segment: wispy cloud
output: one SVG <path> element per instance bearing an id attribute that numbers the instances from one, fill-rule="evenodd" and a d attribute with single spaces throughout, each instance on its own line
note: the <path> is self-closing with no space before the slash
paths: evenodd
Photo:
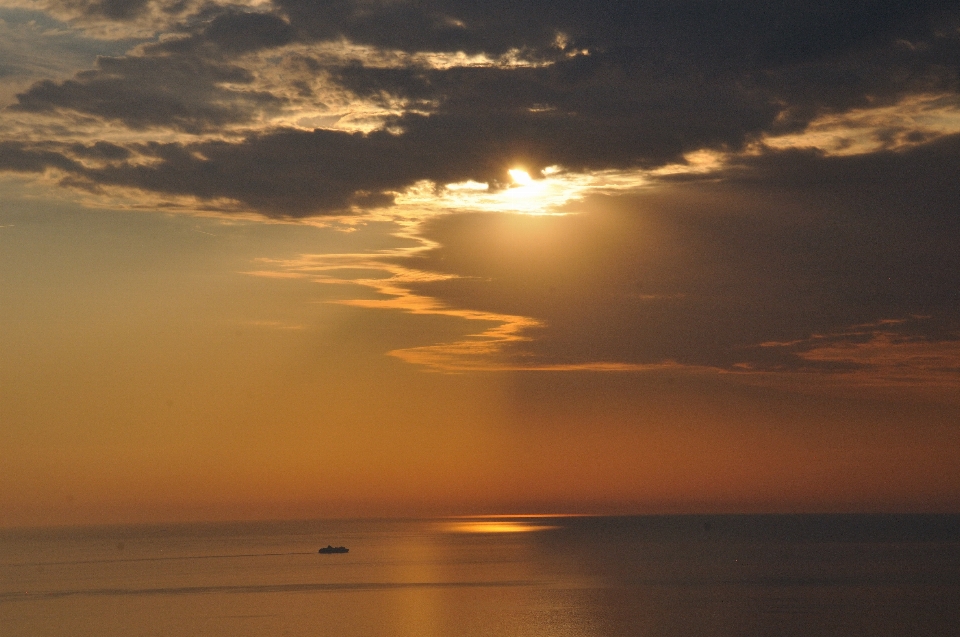
<path id="1" fill-rule="evenodd" d="M 400 311 L 408 314 L 445 316 L 451 318 L 495 324 L 489 328 L 455 342 L 392 351 L 388 353 L 405 361 L 426 366 L 439 371 L 457 371 L 498 368 L 497 357 L 505 354 L 509 346 L 529 340 L 526 331 L 542 324 L 537 320 L 527 317 L 455 308 L 433 298 L 412 292 L 409 286 L 414 283 L 446 280 L 454 277 L 405 267 L 394 262 L 422 250 L 425 246 L 376 253 L 304 255 L 294 260 L 262 260 L 274 266 L 277 270 L 261 270 L 247 273 L 259 276 L 286 278 L 307 278 L 320 284 L 361 286 L 385 298 L 371 299 L 348 299 L 333 301 L 338 304 L 371 309 Z M 380 277 L 358 276 L 360 272 L 384 274 Z"/>
<path id="2" fill-rule="evenodd" d="M 908 95 L 892 104 L 883 104 L 824 114 L 810 122 L 802 131 L 767 135 L 762 139 L 762 146 L 779 149 L 800 148 L 815 148 L 829 155 L 853 155 L 888 150 L 897 150 L 919 145 L 941 136 L 960 133 L 960 96 L 952 92 Z"/>
<path id="3" fill-rule="evenodd" d="M 455 277 L 405 267 L 385 260 L 397 258 L 398 254 L 394 252 L 379 255 L 355 254 L 305 255 L 298 259 L 271 262 L 282 270 L 276 272 L 264 271 L 250 272 L 258 276 L 307 277 L 318 283 L 361 286 L 385 297 L 380 299 L 349 299 L 333 301 L 339 304 L 370 309 L 401 311 L 408 314 L 441 316 L 468 321 L 494 324 L 488 328 L 455 341 L 388 351 L 388 355 L 438 372 L 549 371 L 628 372 L 662 370 L 677 370 L 685 367 L 671 361 L 655 364 L 641 364 L 612 361 L 594 361 L 578 363 L 546 363 L 517 345 L 533 340 L 530 331 L 546 326 L 543 322 L 531 317 L 452 307 L 437 299 L 412 292 L 408 286 L 413 283 L 447 280 Z M 325 273 L 340 271 L 378 271 L 387 275 L 381 278 L 332 276 Z"/>
<path id="4" fill-rule="evenodd" d="M 257 260 L 271 268 L 243 272 L 249 275 L 270 278 L 306 279 L 325 285 L 360 286 L 384 298 L 351 298 L 331 301 L 338 304 L 369 309 L 395 311 L 416 315 L 429 315 L 489 324 L 487 328 L 454 341 L 394 350 L 385 353 L 407 362 L 440 372 L 551 371 L 628 372 L 632 371 L 675 370 L 683 367 L 672 361 L 654 364 L 641 364 L 613 361 L 593 361 L 570 363 L 549 363 L 522 349 L 522 344 L 532 341 L 531 332 L 546 325 L 540 320 L 526 316 L 454 307 L 439 299 L 411 291 L 414 284 L 452 280 L 461 277 L 408 267 L 402 262 L 436 246 L 434 242 L 420 236 L 418 223 L 407 223 L 400 236 L 418 241 L 416 246 L 372 253 L 350 253 L 303 255 L 292 260 L 263 259 Z"/>
<path id="5" fill-rule="evenodd" d="M 788 342 L 765 342 L 760 347 L 792 353 L 799 360 L 811 364 L 809 369 L 799 371 L 820 371 L 833 369 L 848 383 L 865 386 L 890 388 L 913 387 L 934 390 L 960 389 L 960 334 L 946 334 L 936 340 L 917 330 L 931 317 L 910 317 L 899 319 L 891 319 L 853 326 L 845 330 L 824 334 L 816 334 L 809 337 Z"/>

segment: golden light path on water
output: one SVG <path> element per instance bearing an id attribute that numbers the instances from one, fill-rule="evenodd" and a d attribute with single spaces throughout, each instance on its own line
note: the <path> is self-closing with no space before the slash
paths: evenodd
<path id="1" fill-rule="evenodd" d="M 489 534 L 525 533 L 546 531 L 561 528 L 556 525 L 537 522 L 536 518 L 509 516 L 478 519 L 461 518 L 440 523 L 440 530 L 449 533 Z"/>

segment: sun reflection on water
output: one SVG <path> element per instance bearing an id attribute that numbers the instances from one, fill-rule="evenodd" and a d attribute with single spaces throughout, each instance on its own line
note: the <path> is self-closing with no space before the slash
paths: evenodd
<path id="1" fill-rule="evenodd" d="M 556 525 L 538 523 L 527 520 L 510 520 L 500 519 L 488 520 L 460 520 L 441 523 L 441 530 L 450 533 L 472 533 L 477 534 L 481 533 L 492 534 L 538 532 L 561 528 Z"/>

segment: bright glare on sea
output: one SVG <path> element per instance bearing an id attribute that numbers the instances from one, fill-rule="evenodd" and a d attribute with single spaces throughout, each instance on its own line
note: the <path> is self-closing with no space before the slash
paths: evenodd
<path id="1" fill-rule="evenodd" d="M 952 637 L 960 633 L 960 516 L 655 516 L 624 518 L 505 518 L 387 521 L 323 521 L 45 529 L 0 531 L 0 634 L 4 637 L 325 637 L 579 637 L 664 636 Z M 348 546 L 349 554 L 320 555 L 316 550 L 329 544 Z"/>

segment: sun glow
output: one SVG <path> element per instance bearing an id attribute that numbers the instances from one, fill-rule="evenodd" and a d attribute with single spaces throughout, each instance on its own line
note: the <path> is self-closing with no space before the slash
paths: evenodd
<path id="1" fill-rule="evenodd" d="M 477 211 L 537 215 L 568 214 L 562 208 L 590 193 L 624 192 L 645 186 L 647 181 L 643 173 L 634 170 L 579 173 L 565 171 L 559 166 L 549 166 L 541 170 L 542 178 L 534 179 L 526 170 L 515 168 L 507 171 L 509 184 L 494 184 L 472 180 L 442 184 L 426 180 L 416 183 L 397 194 L 393 205 L 389 210 L 387 219 L 405 218 L 414 221 L 453 211 Z"/>
<path id="2" fill-rule="evenodd" d="M 510 169 L 508 172 L 512 180 L 517 184 L 521 186 L 528 186 L 534 183 L 534 181 L 527 171 L 520 169 Z"/>
<path id="3" fill-rule="evenodd" d="M 472 180 L 467 180 L 469 181 L 448 184 L 445 186 L 448 190 L 455 191 L 463 190 L 472 191 L 485 191 L 489 190 L 489 184 L 477 182 Z"/>

